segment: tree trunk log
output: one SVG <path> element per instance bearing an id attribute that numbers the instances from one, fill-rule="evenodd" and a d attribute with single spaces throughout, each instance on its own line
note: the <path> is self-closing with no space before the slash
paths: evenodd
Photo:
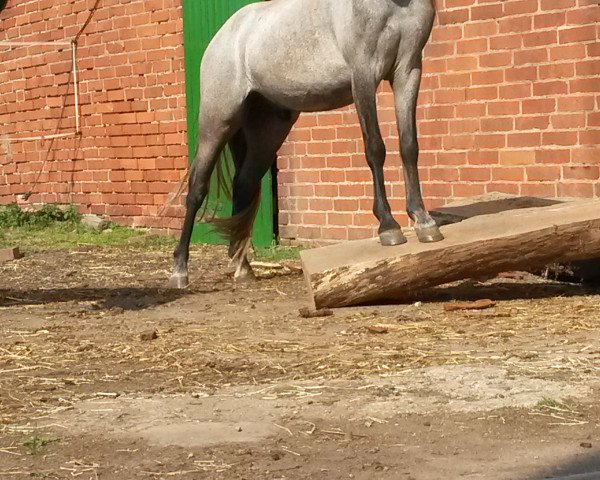
<path id="1" fill-rule="evenodd" d="M 377 239 L 359 240 L 301 252 L 304 272 L 316 308 L 339 307 L 388 301 L 403 301 L 410 300 L 427 288 L 461 279 L 491 275 L 510 270 L 528 270 L 554 262 L 565 262 L 600 257 L 600 201 L 583 201 L 538 208 L 524 209 L 474 217 L 442 228 L 445 239 L 440 243 L 421 244 L 410 231 L 407 244 L 394 247 L 382 247 Z"/>

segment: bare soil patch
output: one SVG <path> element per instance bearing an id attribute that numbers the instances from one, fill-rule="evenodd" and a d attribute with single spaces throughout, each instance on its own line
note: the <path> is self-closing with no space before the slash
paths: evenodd
<path id="1" fill-rule="evenodd" d="M 298 311 L 308 303 L 303 277 L 293 268 L 259 267 L 260 282 L 235 286 L 222 247 L 196 247 L 192 254 L 191 288 L 183 292 L 164 289 L 171 262 L 170 251 L 129 248 L 84 248 L 36 253 L 0 266 L 0 478 L 96 479 L 118 480 L 167 478 L 198 479 L 455 479 L 534 480 L 600 470 L 599 451 L 600 292 L 580 286 L 543 281 L 527 274 L 453 284 L 424 293 L 420 303 L 334 310 L 333 316 L 305 318 Z M 490 299 L 496 304 L 482 310 L 445 310 L 447 301 L 472 301 Z"/>

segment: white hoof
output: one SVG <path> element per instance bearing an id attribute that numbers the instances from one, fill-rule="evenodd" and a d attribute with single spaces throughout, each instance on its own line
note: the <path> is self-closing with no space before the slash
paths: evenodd
<path id="1" fill-rule="evenodd" d="M 168 282 L 168 287 L 170 288 L 179 289 L 183 289 L 187 287 L 189 283 L 188 277 L 187 275 L 177 274 L 173 274 L 170 278 Z"/>

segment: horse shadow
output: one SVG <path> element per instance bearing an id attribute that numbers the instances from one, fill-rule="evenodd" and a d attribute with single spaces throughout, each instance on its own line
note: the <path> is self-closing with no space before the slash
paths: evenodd
<path id="1" fill-rule="evenodd" d="M 173 302 L 192 292 L 185 290 L 168 289 L 155 287 L 117 287 L 115 288 L 67 288 L 20 290 L 6 288 L 0 290 L 0 307 L 20 307 L 38 305 L 63 304 L 71 302 L 92 303 L 91 309 L 108 310 L 119 309 L 125 311 L 143 310 Z"/>

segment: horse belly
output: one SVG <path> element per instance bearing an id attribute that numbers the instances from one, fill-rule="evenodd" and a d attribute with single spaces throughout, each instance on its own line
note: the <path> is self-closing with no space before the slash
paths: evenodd
<path id="1" fill-rule="evenodd" d="M 344 69 L 332 70 L 330 65 L 323 68 L 319 68 L 313 64 L 304 64 L 302 68 L 276 68 L 276 72 L 253 76 L 253 88 L 261 94 L 276 104 L 291 110 L 305 112 L 330 110 L 348 105 L 353 102 L 350 76 Z"/>

